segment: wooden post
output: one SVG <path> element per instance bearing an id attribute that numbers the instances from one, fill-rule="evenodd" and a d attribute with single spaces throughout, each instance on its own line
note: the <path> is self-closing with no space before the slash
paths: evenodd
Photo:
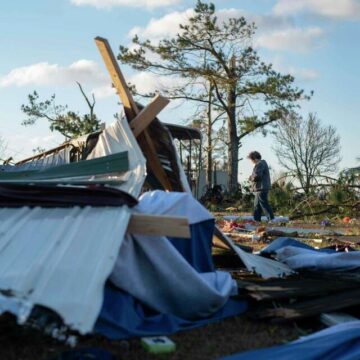
<path id="1" fill-rule="evenodd" d="M 121 71 L 110 46 L 107 40 L 96 36 L 95 41 L 105 64 L 112 80 L 113 84 L 117 91 L 123 104 L 128 121 L 131 123 L 140 112 L 128 88 L 124 77 Z M 143 149 L 144 154 L 147 159 L 150 168 L 165 190 L 172 191 L 172 187 L 159 159 L 154 145 L 148 133 L 147 128 L 143 130 L 144 136 L 139 141 L 141 144 L 143 139 L 145 149 Z M 152 110 L 147 110 L 150 114 Z"/>
<path id="2" fill-rule="evenodd" d="M 130 122 L 139 112 L 136 104 L 128 88 L 124 77 L 121 71 L 107 39 L 96 37 L 95 40 L 97 46 L 102 56 L 103 60 L 112 80 L 113 84 L 119 95 L 124 107 L 126 116 Z"/>
<path id="3" fill-rule="evenodd" d="M 160 96 L 162 95 L 158 95 L 153 98 L 153 100 L 130 122 L 130 126 L 133 132 L 135 137 L 139 136 L 155 118 L 161 111 L 169 102 L 167 98 Z"/>

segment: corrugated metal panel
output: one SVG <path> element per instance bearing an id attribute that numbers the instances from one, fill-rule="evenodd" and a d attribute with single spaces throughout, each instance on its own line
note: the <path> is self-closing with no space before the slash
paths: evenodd
<path id="1" fill-rule="evenodd" d="M 83 334 L 91 331 L 99 313 L 102 304 L 104 284 L 112 270 L 125 234 L 130 216 L 130 210 L 125 206 L 120 208 L 94 208 L 90 207 L 56 208 L 0 208 L 0 312 L 10 311 L 17 315 L 19 322 L 23 322 L 29 314 L 33 305 L 40 305 L 50 308 L 59 314 L 67 325 Z M 96 147 L 87 159 L 92 159 L 126 151 L 129 156 L 129 172 L 116 174 L 123 182 L 115 186 L 137 198 L 144 183 L 146 172 L 145 160 L 125 118 L 103 130 Z M 112 174 L 84 177 L 83 181 L 110 180 L 117 180 Z"/>
<path id="2" fill-rule="evenodd" d="M 34 183 L 44 183 L 48 184 L 55 183 L 60 183 L 84 185 L 94 183 L 101 183 L 108 184 L 127 192 L 135 197 L 139 197 L 146 175 L 146 161 L 124 115 L 121 119 L 116 121 L 105 129 L 99 136 L 97 144 L 85 161 L 119 153 L 126 151 L 128 153 L 129 169 L 126 173 L 119 172 L 108 174 L 85 176 L 80 176 L 67 178 L 65 183 L 63 178 L 48 180 L 50 179 L 31 181 Z M 37 170 L 49 168 L 56 166 L 63 165 L 69 162 L 69 156 L 65 156 L 61 157 L 61 152 L 56 151 L 52 154 L 49 154 L 44 158 L 30 162 L 17 166 L 0 166 L 0 172 L 31 170 Z M 81 143 L 85 141 L 87 136 L 80 137 L 82 138 L 72 140 L 72 143 Z"/>
<path id="3" fill-rule="evenodd" d="M 21 301 L 25 309 L 34 304 L 43 305 L 57 312 L 63 319 L 66 324 L 82 333 L 86 333 L 92 330 L 102 304 L 104 283 L 112 270 L 129 221 L 130 213 L 127 207 L 119 208 L 103 208 L 79 207 L 58 209 L 30 208 L 25 207 L 18 209 L 0 209 L 0 288 L 3 294 L 12 294 L 6 300 L 14 299 L 14 305 Z M 19 309 L 18 317 L 24 316 Z M 20 305 L 14 307 L 20 309 Z"/>
<path id="4" fill-rule="evenodd" d="M 20 171 L 40 169 L 57 166 L 63 165 L 70 162 L 70 152 L 72 148 L 70 145 L 69 147 L 61 149 L 53 153 L 38 159 L 13 167 L 13 171 Z"/>
<path id="5" fill-rule="evenodd" d="M 90 160 L 64 164 L 59 166 L 49 167 L 38 170 L 16 171 L 6 171 L 0 172 L 0 180 L 8 181 L 15 180 L 27 181 L 30 182 L 34 180 L 45 180 L 80 177 L 87 177 L 102 174 L 100 175 L 115 173 L 121 173 L 129 170 L 128 157 L 127 151 L 124 151 Z"/>

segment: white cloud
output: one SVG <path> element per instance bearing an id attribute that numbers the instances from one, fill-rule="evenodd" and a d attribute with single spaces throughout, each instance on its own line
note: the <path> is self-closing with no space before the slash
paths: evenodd
<path id="1" fill-rule="evenodd" d="M 152 40 L 158 40 L 165 37 L 174 37 L 180 31 L 179 24 L 185 24 L 190 17 L 194 16 L 194 9 L 190 8 L 182 12 L 176 11 L 167 14 L 159 18 L 152 18 L 145 27 L 135 27 L 130 30 L 129 34 L 130 38 L 137 34 L 138 36 Z M 291 26 L 291 21 L 288 17 L 273 15 L 256 15 L 248 13 L 242 9 L 228 8 L 223 9 L 218 9 L 216 15 L 220 24 L 225 21 L 231 18 L 237 18 L 243 16 L 246 18 L 249 23 L 254 22 L 259 30 L 260 31 L 265 31 L 284 28 Z"/>
<path id="2" fill-rule="evenodd" d="M 277 69 L 283 73 L 287 73 L 293 75 L 297 80 L 301 80 L 307 82 L 313 81 L 318 79 L 320 75 L 318 71 L 314 69 L 306 68 L 299 68 L 292 66 L 288 66 L 290 67 L 282 67 L 281 69 Z"/>
<path id="3" fill-rule="evenodd" d="M 136 86 L 137 91 L 142 94 L 144 94 L 157 91 L 161 93 L 165 89 L 169 89 L 172 87 L 181 85 L 185 81 L 179 78 L 163 76 L 156 75 L 151 73 L 143 72 L 138 72 L 131 77 L 124 76 L 131 84 Z M 101 86 L 93 89 L 92 91 L 98 99 L 107 97 L 114 96 L 116 93 L 115 89 L 111 87 L 111 83 L 107 85 Z"/>
<path id="4" fill-rule="evenodd" d="M 7 74 L 3 76 L 0 76 L 0 87 L 4 87 L 15 86 L 19 87 L 28 86 L 37 86 L 74 84 L 75 80 L 81 83 L 103 84 L 107 79 L 96 62 L 89 60 L 81 59 L 67 66 L 61 66 L 57 64 L 50 64 L 46 62 L 37 63 L 27 66 L 16 68 L 12 70 Z"/>
<path id="5" fill-rule="evenodd" d="M 50 134 L 52 135 L 48 135 L 41 137 L 34 137 L 29 140 L 33 147 L 34 148 L 39 147 L 37 146 L 44 148 L 48 148 L 56 146 L 59 142 L 59 136 L 56 134 Z"/>
<path id="6" fill-rule="evenodd" d="M 150 73 L 142 72 L 138 72 L 129 79 L 130 83 L 134 84 L 140 93 L 145 93 L 157 91 L 161 92 L 165 89 L 171 89 L 172 87 L 179 86 L 185 81 L 181 79 L 173 77 L 161 76 Z"/>
<path id="7" fill-rule="evenodd" d="M 6 136 L 5 141 L 6 148 L 5 149 L 5 154 L 2 156 L 3 158 L 12 157 L 17 161 L 24 159 L 30 156 L 34 155 L 33 150 L 38 147 L 48 149 L 56 147 L 60 145 L 64 141 L 64 137 L 57 133 L 48 134 L 40 136 L 31 136 L 34 132 L 39 133 L 39 127 L 38 126 L 36 131 L 31 131 L 30 128 L 28 130 L 16 131 L 14 130 Z M 46 133 L 50 132 L 47 128 Z M 40 125 L 40 132 L 42 131 Z"/>
<path id="8" fill-rule="evenodd" d="M 109 81 L 109 84 L 97 87 L 92 90 L 92 92 L 96 98 L 96 99 L 100 99 L 110 97 L 116 95 L 116 90 L 111 85 Z"/>
<path id="9" fill-rule="evenodd" d="M 177 35 L 180 31 L 179 24 L 186 24 L 187 20 L 195 14 L 194 9 L 190 8 L 182 12 L 176 11 L 167 14 L 159 18 L 152 18 L 145 27 L 135 27 L 129 31 L 129 36 L 132 37 L 136 34 L 141 37 L 150 39 L 151 40 L 158 40 L 165 37 L 172 37 Z M 241 9 L 230 8 L 228 9 L 221 9 L 216 12 L 219 24 L 231 18 L 237 18 L 243 16 L 250 22 L 255 22 L 260 29 L 277 28 L 281 27 L 288 23 L 288 21 L 285 17 L 281 17 L 273 15 L 266 16 L 252 15 Z"/>
<path id="10" fill-rule="evenodd" d="M 150 19 L 149 23 L 144 27 L 135 27 L 129 31 L 129 36 L 132 37 L 135 35 L 137 35 L 144 38 L 148 38 L 152 40 L 156 40 L 160 39 L 164 37 L 172 37 L 176 35 L 180 31 L 179 24 L 185 24 L 189 18 L 194 15 L 194 9 L 188 9 L 182 12 L 175 11 L 165 15 L 163 17 Z"/>
<path id="11" fill-rule="evenodd" d="M 262 16 L 258 15 L 250 14 L 240 9 L 228 8 L 230 9 L 221 9 L 217 11 L 218 22 L 221 23 L 231 18 L 236 18 L 243 16 L 250 22 L 254 22 L 257 27 L 254 42 L 255 46 L 275 50 L 293 50 L 299 52 L 304 52 L 317 46 L 317 43 L 323 34 L 323 30 L 317 27 L 301 29 L 293 27 L 292 20 L 288 17 L 273 15 L 266 15 Z M 190 17 L 194 15 L 194 10 L 190 8 L 182 12 L 175 11 L 158 18 L 152 18 L 145 27 L 135 27 L 128 32 L 130 37 L 137 35 L 142 38 L 156 42 L 164 38 L 174 37 L 180 32 L 179 24 L 185 24 Z"/>
<path id="12" fill-rule="evenodd" d="M 348 20 L 346 19 L 360 19 L 360 4 L 359 0 L 278 0 L 274 8 L 274 14 L 279 15 L 292 15 L 300 12 L 304 12 L 328 18 Z"/>
<path id="13" fill-rule="evenodd" d="M 316 69 L 304 68 L 300 68 L 293 66 L 286 65 L 283 58 L 282 58 L 278 56 L 274 58 L 273 58 L 271 62 L 273 64 L 273 68 L 278 71 L 284 74 L 289 74 L 293 75 L 297 80 L 307 81 L 305 82 L 313 81 L 319 78 L 320 74 L 319 73 Z"/>
<path id="14" fill-rule="evenodd" d="M 289 28 L 284 30 L 261 34 L 256 40 L 255 43 L 256 46 L 272 50 L 290 50 L 296 52 L 306 52 L 318 46 L 320 41 L 324 35 L 324 31 L 318 27 L 304 28 Z"/>
<path id="15" fill-rule="evenodd" d="M 304 68 L 297 69 L 295 68 L 290 68 L 290 70 L 289 72 L 296 77 L 300 78 L 301 80 L 308 81 L 312 81 L 318 79 L 320 75 L 318 71 L 314 69 Z"/>
<path id="16" fill-rule="evenodd" d="M 88 5 L 101 9 L 99 8 L 109 9 L 113 7 L 124 6 L 141 8 L 143 7 L 148 8 L 152 8 L 168 6 L 177 4 L 182 0 L 71 0 L 71 3 L 78 6 Z"/>

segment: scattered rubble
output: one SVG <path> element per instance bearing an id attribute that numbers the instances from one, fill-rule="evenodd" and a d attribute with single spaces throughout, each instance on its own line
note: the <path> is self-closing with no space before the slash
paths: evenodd
<path id="1" fill-rule="evenodd" d="M 175 344 L 168 338 L 151 336 L 170 334 L 245 313 L 256 321 L 286 322 L 317 317 L 332 324 L 340 320 L 331 312 L 351 310 L 360 303 L 359 250 L 360 238 L 346 234 L 344 230 L 334 230 L 328 218 L 313 228 L 294 226 L 285 215 L 270 222 L 256 223 L 250 216 L 226 215 L 216 224 L 213 216 L 194 199 L 171 137 L 176 126 L 168 127 L 156 118 L 170 101 L 158 94 L 145 108 L 135 102 L 106 39 L 97 37 L 95 41 L 124 107 L 124 117 L 100 131 L 65 143 L 56 148 L 11 165 L 0 166 L 0 313 L 9 312 L 16 316 L 18 323 L 31 325 L 64 342 L 75 345 L 80 336 L 96 332 L 116 340 L 145 336 L 142 343 L 151 352 L 175 351 Z M 212 256 L 212 245 L 220 250 L 216 262 L 221 263 L 221 257 L 235 257 L 236 261 L 222 261 L 220 270 L 215 268 Z M 345 218 L 341 221 L 348 226 L 356 223 L 356 219 Z M 357 320 L 345 313 L 341 318 Z"/>

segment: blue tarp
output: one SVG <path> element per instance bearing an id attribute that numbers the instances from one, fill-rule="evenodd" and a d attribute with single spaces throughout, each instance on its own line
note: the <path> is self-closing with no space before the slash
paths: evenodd
<path id="1" fill-rule="evenodd" d="M 164 314 L 156 313 L 142 304 L 133 297 L 120 290 L 107 286 L 105 290 L 105 294 L 104 303 L 98 320 L 95 327 L 95 331 L 111 339 L 124 339 L 132 337 L 137 337 L 163 335 L 168 335 L 183 330 L 187 330 L 220 320 L 226 317 L 234 316 L 242 313 L 247 310 L 247 303 L 244 301 L 239 301 L 230 299 L 222 309 L 208 318 L 195 321 L 191 321 L 179 318 L 170 314 Z"/>
<path id="2" fill-rule="evenodd" d="M 220 360 L 268 360 L 272 359 L 281 360 L 335 360 L 356 360 L 360 359 L 360 321 L 355 321 L 337 325 L 291 343 L 285 345 L 247 352 L 229 356 L 223 358 Z"/>
<path id="3" fill-rule="evenodd" d="M 306 249 L 316 251 L 314 252 L 331 253 L 336 253 L 336 250 L 327 248 L 317 249 L 314 248 L 304 243 L 294 239 L 287 237 L 279 237 L 263 249 L 261 250 L 260 254 L 263 255 L 270 255 L 274 254 L 279 250 L 287 246 L 289 246 Z"/>
<path id="4" fill-rule="evenodd" d="M 176 238 L 169 238 L 170 241 L 189 263 L 193 268 L 199 272 L 211 272 L 215 270 L 212 259 L 212 236 L 214 229 L 215 221 L 213 219 L 190 225 L 191 236 L 191 240 Z"/>
<path id="5" fill-rule="evenodd" d="M 95 332 L 99 333 L 111 339 L 123 339 L 133 337 L 137 337 L 163 335 L 171 334 L 183 330 L 187 330 L 220 320 L 226 317 L 238 315 L 246 311 L 248 306 L 246 301 L 242 300 L 229 299 L 225 306 L 210 317 L 192 321 L 180 318 L 171 314 L 161 314 L 154 311 L 146 306 L 129 294 L 107 283 L 105 290 L 103 306 L 95 327 Z M 211 255 L 212 237 L 214 226 L 214 220 L 209 220 L 196 224 L 190 225 L 192 239 L 168 239 L 191 265 L 199 272 L 210 272 L 214 271 L 214 267 Z"/>
<path id="6" fill-rule="evenodd" d="M 351 249 L 347 251 L 341 251 L 342 249 L 331 247 L 327 248 L 317 249 L 290 238 L 278 238 L 268 246 L 262 250 L 260 254 L 265 256 L 274 255 L 277 260 L 287 265 L 292 269 L 296 271 L 302 270 L 321 271 L 358 271 L 360 267 L 360 251 L 355 251 Z"/>
<path id="7" fill-rule="evenodd" d="M 278 250 L 286 246 L 293 246 L 313 250 L 314 248 L 306 244 L 291 238 L 287 237 L 279 237 L 273 241 L 267 246 L 260 251 L 260 255 L 271 255 L 275 253 Z"/>

